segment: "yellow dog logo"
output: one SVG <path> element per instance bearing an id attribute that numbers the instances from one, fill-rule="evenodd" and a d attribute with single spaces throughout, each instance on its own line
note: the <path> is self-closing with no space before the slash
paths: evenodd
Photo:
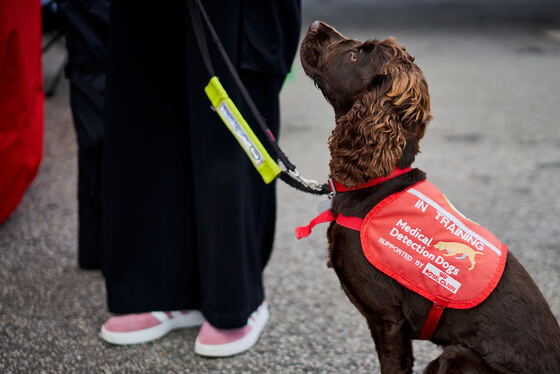
<path id="1" fill-rule="evenodd" d="M 444 257 L 462 255 L 461 257 L 458 257 L 458 259 L 463 259 L 466 257 L 468 257 L 471 263 L 471 267 L 467 270 L 470 270 L 474 269 L 476 263 L 475 258 L 476 255 L 484 255 L 483 252 L 476 251 L 470 247 L 464 244 L 455 242 L 446 242 L 440 241 L 433 246 L 441 251 L 445 250 L 448 254 L 443 254 Z"/>

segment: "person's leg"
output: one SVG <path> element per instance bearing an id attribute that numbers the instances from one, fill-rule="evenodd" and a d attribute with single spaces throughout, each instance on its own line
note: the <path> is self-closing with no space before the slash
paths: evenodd
<path id="1" fill-rule="evenodd" d="M 101 238 L 102 234 L 101 227 L 102 223 L 101 204 L 100 179 L 103 149 L 103 145 L 101 142 L 98 146 L 89 148 L 79 147 L 78 156 L 78 227 L 79 231 L 78 236 L 78 262 L 80 267 L 84 269 L 100 269 L 102 260 Z"/>
<path id="2" fill-rule="evenodd" d="M 242 352 L 255 344 L 268 319 L 268 308 L 264 300 L 262 272 L 271 254 L 274 234 L 276 211 L 275 181 L 267 186 L 222 122 L 217 124 L 216 131 L 227 135 L 218 145 L 225 155 L 216 155 L 230 171 L 221 175 L 214 184 L 212 193 L 197 198 L 197 206 L 205 210 L 197 212 L 197 223 L 202 294 L 202 310 L 207 321 L 202 327 L 195 344 L 195 352 L 207 356 L 226 356 Z M 284 76 L 242 71 L 241 76 L 271 131 L 278 137 L 279 121 L 279 107 L 278 96 Z M 233 99 L 261 140 L 265 142 L 264 136 L 241 98 Z M 234 86 L 227 86 L 231 96 L 239 95 Z M 198 225 L 201 220 L 208 220 L 208 225 Z"/>
<path id="3" fill-rule="evenodd" d="M 275 215 L 275 184 L 266 185 L 236 141 L 214 112 L 209 112 L 215 117 L 207 127 L 214 126 L 211 143 L 212 156 L 193 146 L 193 157 L 214 157 L 214 163 L 205 169 L 199 168 L 195 178 L 199 188 L 206 191 L 196 195 L 197 224 L 202 301 L 202 310 L 207 320 L 216 327 L 222 329 L 243 327 L 250 316 L 264 300 L 262 271 L 270 255 L 274 233 Z M 242 78 L 270 129 L 277 135 L 279 126 L 278 94 L 282 83 L 283 76 L 246 71 L 242 71 Z M 261 140 L 265 139 L 242 99 L 235 99 L 236 87 L 227 86 L 230 94 Z"/>
<path id="4" fill-rule="evenodd" d="M 93 0 L 87 3 L 66 0 L 58 2 L 58 13 L 64 30 L 69 62 L 65 68 L 66 74 L 70 81 L 70 101 L 78 145 L 78 265 L 84 269 L 100 269 L 102 260 L 101 237 L 101 172 L 103 152 L 103 136 L 105 125 L 105 94 L 107 40 L 109 9 L 109 0 Z"/>
<path id="5" fill-rule="evenodd" d="M 175 311 L 200 308 L 198 264 L 194 226 L 192 177 L 189 147 L 190 125 L 186 116 L 184 4 L 178 3 L 161 7 L 129 1 L 112 3 L 109 36 L 109 51 L 110 59 L 107 81 L 107 124 L 105 142 L 103 181 L 103 216 L 104 246 L 103 269 L 106 281 L 109 312 L 129 314 L 130 320 L 119 320 L 121 327 L 129 322 L 137 322 L 146 329 L 159 321 L 168 325 L 182 316 L 172 313 L 166 317 L 151 311 Z M 117 332 L 113 323 L 105 323 L 105 329 Z M 149 337 L 158 337 L 157 331 Z"/>

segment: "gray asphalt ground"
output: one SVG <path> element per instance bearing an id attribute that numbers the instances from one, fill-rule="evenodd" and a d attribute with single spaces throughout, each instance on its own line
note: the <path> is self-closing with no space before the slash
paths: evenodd
<path id="1" fill-rule="evenodd" d="M 16 211 L 0 229 L 0 373 L 110 373 L 133 372 L 160 373 L 376 373 L 380 367 L 364 320 L 345 297 L 332 270 L 326 267 L 326 227 L 317 227 L 311 237 L 298 242 L 293 235 L 294 227 L 305 223 L 316 214 L 319 199 L 279 185 L 278 227 L 275 251 L 264 276 L 272 317 L 257 346 L 246 354 L 226 359 L 203 359 L 192 353 L 197 329 L 176 330 L 157 342 L 121 348 L 104 343 L 96 334 L 108 316 L 103 279 L 98 272 L 80 270 L 76 264 L 77 223 L 76 202 L 76 143 L 68 102 L 68 87 L 65 81 L 55 98 L 45 101 L 45 157 L 39 174 Z M 558 319 L 560 315 L 560 129 L 560 3 L 551 1 L 334 1 L 304 0 L 304 27 L 316 18 L 326 21 L 347 35 L 360 39 L 394 36 L 414 55 L 429 81 L 434 118 L 422 143 L 422 152 L 416 162 L 463 213 L 487 227 L 510 247 L 538 284 Z M 334 125 L 333 112 L 296 63 L 294 79 L 287 83 L 282 93 L 283 127 L 281 145 L 305 176 L 324 180 L 328 173 L 327 139 Z M 428 342 L 415 342 L 416 371 L 420 373 L 427 363 L 438 355 L 440 349 Z M 61 55 L 62 47 L 45 57 L 45 80 L 51 79 Z"/>

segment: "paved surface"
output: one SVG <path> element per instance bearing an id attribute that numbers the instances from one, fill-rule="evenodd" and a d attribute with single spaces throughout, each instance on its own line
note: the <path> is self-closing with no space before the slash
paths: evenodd
<path id="1" fill-rule="evenodd" d="M 538 283 L 556 316 L 560 318 L 560 130 L 560 3 L 549 1 L 515 2 L 449 1 L 344 1 L 306 0 L 304 6 L 304 25 L 317 18 L 335 25 L 340 31 L 356 38 L 383 38 L 392 34 L 415 55 L 430 84 L 434 119 L 425 137 L 417 163 L 465 214 L 486 226 L 511 248 Z M 202 359 L 192 352 L 196 329 L 177 331 L 154 343 L 129 347 L 113 347 L 96 337 L 99 327 L 107 317 L 103 279 L 98 272 L 81 271 L 76 267 L 76 146 L 68 104 L 68 89 L 65 83 L 55 98 L 46 102 L 45 158 L 40 172 L 18 209 L 0 229 L 0 373 L 117 373 L 121 372 L 260 373 L 377 373 L 378 364 L 365 322 L 343 295 L 333 270 L 326 268 L 325 227 L 318 228 L 308 240 L 297 242 L 292 229 L 314 216 L 319 199 L 299 193 L 279 185 L 278 231 L 275 251 L 265 275 L 271 319 L 258 345 L 249 353 L 229 359 Z M 326 142 L 334 123 L 332 111 L 297 65 L 294 80 L 288 83 L 282 95 L 283 115 L 282 145 L 305 176 L 323 179 L 327 174 L 328 152 Z M 420 371 L 440 351 L 433 344 L 415 343 L 416 371 Z M 56 52 L 44 59 L 47 80 L 60 56 Z"/>

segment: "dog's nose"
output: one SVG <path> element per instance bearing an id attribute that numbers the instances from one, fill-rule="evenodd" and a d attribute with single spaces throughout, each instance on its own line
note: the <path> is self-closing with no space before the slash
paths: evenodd
<path id="1" fill-rule="evenodd" d="M 314 33 L 316 33 L 318 30 L 320 26 L 320 21 L 317 20 L 312 22 L 309 28 L 309 32 Z"/>

